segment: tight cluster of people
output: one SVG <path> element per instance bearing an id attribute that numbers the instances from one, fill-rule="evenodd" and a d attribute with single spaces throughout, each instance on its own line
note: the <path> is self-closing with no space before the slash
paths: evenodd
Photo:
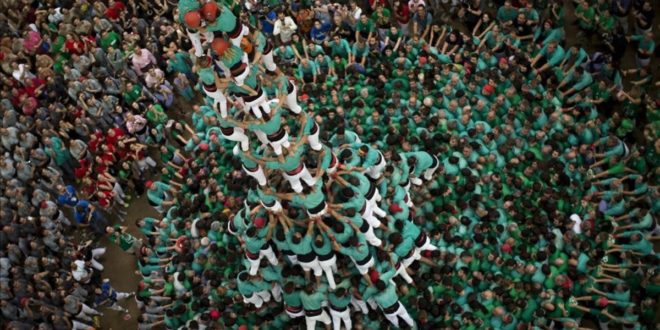
<path id="1" fill-rule="evenodd" d="M 90 226 L 95 238 L 106 236 L 138 257 L 140 328 L 279 328 L 296 325 L 375 329 L 387 325 L 428 329 L 579 328 L 587 319 L 603 328 L 615 323 L 627 329 L 653 327 L 660 282 L 653 242 L 657 239 L 660 102 L 651 68 L 656 51 L 653 34 L 654 10 L 652 1 L 467 1 L 353 2 L 221 3 L 191 0 L 145 3 L 133 0 L 125 2 L 33 4 L 27 14 L 10 7 L 3 46 L 3 149 L 8 145 L 0 173 L 7 187 L 2 210 L 2 311 L 10 327 L 25 328 L 37 323 L 60 327 L 90 328 L 96 299 L 113 305 L 127 294 L 117 294 L 100 279 L 98 257 L 103 253 L 93 244 L 75 245 L 68 237 L 66 205 L 73 206 L 74 223 Z M 144 239 L 129 234 L 124 226 L 110 226 L 102 208 L 117 215 L 131 195 L 144 193 L 162 217 L 136 220 Z M 44 153 L 52 171 L 35 172 L 26 182 L 13 146 L 27 142 L 27 132 L 36 137 L 32 154 Z M 577 39 L 591 46 L 582 48 L 566 35 L 566 10 L 576 11 Z M 154 173 L 147 149 L 159 151 L 158 174 Z M 51 185 L 54 207 L 37 197 Z M 628 49 L 636 54 L 634 68 L 621 63 Z M 64 223 L 52 230 L 37 230 L 36 213 L 43 225 Z M 77 177 L 86 191 L 65 185 Z M 174 107 L 174 92 L 189 104 Z M 51 249 L 53 234 L 58 245 L 76 253 Z M 41 89 L 31 77 L 46 75 Z M 194 88 L 206 99 L 197 107 Z M 49 174 L 65 178 L 53 186 Z M 112 78 L 121 93 L 113 93 Z"/>
<path id="2" fill-rule="evenodd" d="M 176 34 L 175 24 L 168 19 L 142 16 L 140 2 L 18 1 L 1 4 L 0 51 L 1 68 L 0 135 L 0 303 L 2 307 L 1 327 L 9 329 L 91 329 L 99 326 L 105 307 L 129 313 L 117 303 L 134 293 L 117 291 L 102 275 L 104 267 L 101 261 L 105 252 L 101 239 L 110 239 L 128 251 L 141 242 L 125 232 L 125 228 L 112 224 L 115 218 L 124 222 L 127 204 L 133 194 L 144 194 L 146 181 L 157 164 L 148 155 L 150 148 L 174 141 L 179 125 L 170 124 L 165 110 L 172 105 L 175 91 L 183 97 L 192 97 L 192 88 L 185 74 L 191 70 L 188 54 L 178 49 L 187 39 Z M 173 73 L 167 79 L 164 72 Z"/>

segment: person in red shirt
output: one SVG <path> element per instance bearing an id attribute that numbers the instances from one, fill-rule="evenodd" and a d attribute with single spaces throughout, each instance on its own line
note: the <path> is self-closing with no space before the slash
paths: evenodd
<path id="1" fill-rule="evenodd" d="M 409 35 L 409 30 L 410 12 L 408 4 L 399 0 L 395 0 L 393 4 L 393 15 L 396 20 L 403 35 Z"/>
<path id="2" fill-rule="evenodd" d="M 106 143 L 112 145 L 112 146 L 116 146 L 118 141 L 125 135 L 124 131 L 120 128 L 115 127 L 109 129 L 106 135 Z"/>
<path id="3" fill-rule="evenodd" d="M 67 34 L 66 36 L 66 40 L 64 44 L 65 49 L 69 54 L 73 54 L 82 55 L 85 51 L 85 43 L 78 38 L 78 37 L 73 34 Z"/>
<path id="4" fill-rule="evenodd" d="M 108 19 L 112 21 L 117 20 L 122 12 L 125 8 L 125 6 L 122 2 L 110 0 L 105 15 Z"/>

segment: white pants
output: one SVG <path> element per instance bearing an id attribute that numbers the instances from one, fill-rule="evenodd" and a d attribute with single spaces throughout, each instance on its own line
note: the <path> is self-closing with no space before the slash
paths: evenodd
<path id="1" fill-rule="evenodd" d="M 245 102 L 245 107 L 246 107 L 245 111 L 251 112 L 256 118 L 261 119 L 263 116 L 262 111 L 265 113 L 270 114 L 271 112 L 270 104 L 267 98 L 266 94 L 262 89 L 260 96 L 254 100 L 249 102 Z"/>
<path id="2" fill-rule="evenodd" d="M 368 201 L 365 201 L 366 204 L 364 212 L 361 215 L 364 220 L 368 222 L 371 227 L 376 228 L 380 227 L 381 226 L 381 222 L 374 215 L 374 211 L 372 207 Z"/>
<path id="3" fill-rule="evenodd" d="M 99 257 L 105 254 L 106 250 L 107 249 L 102 247 L 100 248 L 96 248 L 91 251 L 92 257 L 90 261 L 92 267 L 96 269 L 96 270 L 103 271 L 104 267 L 101 263 L 98 262 L 95 258 Z"/>
<path id="4" fill-rule="evenodd" d="M 77 318 L 88 322 L 92 322 L 93 321 L 92 316 L 98 315 L 102 315 L 103 314 L 83 303 L 82 306 L 80 313 L 75 316 Z"/>
<path id="5" fill-rule="evenodd" d="M 230 41 L 233 45 L 240 48 L 243 37 L 249 34 L 249 28 L 245 25 L 239 22 L 237 22 L 237 24 L 241 24 L 241 28 L 242 30 L 240 34 L 235 38 L 231 38 Z"/>
<path id="6" fill-rule="evenodd" d="M 285 308 L 286 314 L 292 319 L 298 318 L 300 317 L 304 317 L 304 311 L 301 307 L 301 309 L 299 312 L 295 313 L 290 312 L 289 310 Z"/>
<path id="7" fill-rule="evenodd" d="M 287 172 L 282 172 L 283 176 L 290 184 L 292 189 L 297 193 L 302 193 L 303 189 L 301 182 L 302 179 L 306 184 L 311 187 L 317 182 L 311 175 L 303 162 L 303 167 L 300 172 L 292 176 L 286 173 Z"/>
<path id="8" fill-rule="evenodd" d="M 298 89 L 296 85 L 290 82 L 289 83 L 289 84 L 293 84 L 293 91 L 286 96 L 284 103 L 285 106 L 294 113 L 297 114 L 301 113 L 302 109 L 299 105 L 297 101 L 297 93 Z"/>
<path id="9" fill-rule="evenodd" d="M 280 285 L 279 284 L 275 284 L 275 285 L 271 287 L 270 291 L 273 298 L 276 302 L 281 302 L 282 296 L 282 289 Z"/>
<path id="10" fill-rule="evenodd" d="M 394 276 L 401 276 L 408 284 L 412 284 L 413 282 L 413 280 L 407 272 L 407 268 L 401 263 L 397 269 L 397 270 Z"/>
<path id="11" fill-rule="evenodd" d="M 288 133 L 285 132 L 284 136 L 280 140 L 276 141 L 272 141 L 268 140 L 267 135 L 261 131 L 257 130 L 253 131 L 262 144 L 270 145 L 274 152 L 278 156 L 282 154 L 282 148 L 289 148 L 290 146 L 289 137 Z"/>
<path id="12" fill-rule="evenodd" d="M 262 291 L 258 292 L 254 292 L 250 298 L 246 298 L 244 295 L 243 298 L 244 303 L 249 304 L 253 304 L 256 308 L 260 308 L 263 304 L 265 302 L 269 302 L 271 298 L 270 292 L 268 291 Z"/>
<path id="13" fill-rule="evenodd" d="M 245 166 L 242 166 L 242 167 L 246 174 L 252 177 L 257 181 L 260 186 L 266 186 L 267 182 L 267 180 L 264 172 L 261 166 L 259 164 L 257 168 L 257 169 L 253 171 L 248 170 Z"/>
<path id="14" fill-rule="evenodd" d="M 387 213 L 379 207 L 377 202 L 376 201 L 376 195 L 380 196 L 379 195 L 376 191 L 376 193 L 372 199 L 367 201 L 368 205 L 373 213 L 382 218 L 386 217 Z"/>
<path id="15" fill-rule="evenodd" d="M 359 265 L 351 256 L 351 259 L 360 273 L 362 275 L 363 275 L 367 274 L 370 268 L 374 266 L 374 261 L 373 257 L 370 256 L 370 260 L 366 263 L 363 265 Z"/>
<path id="16" fill-rule="evenodd" d="M 380 151 L 378 151 L 381 157 L 381 161 L 379 163 L 368 168 L 365 172 L 368 176 L 375 180 L 379 179 L 382 173 L 382 172 L 386 165 L 386 162 L 384 157 Z"/>
<path id="17" fill-rule="evenodd" d="M 78 321 L 74 319 L 71 320 L 72 326 L 72 330 L 87 330 L 94 327 Z"/>
<path id="18" fill-rule="evenodd" d="M 203 88 L 202 88 L 207 96 L 213 99 L 212 107 L 220 112 L 221 118 L 226 118 L 228 114 L 227 102 L 227 98 L 221 90 L 217 89 L 216 91 L 210 92 Z"/>
<path id="19" fill-rule="evenodd" d="M 414 261 L 422 259 L 421 258 L 421 255 L 418 249 L 414 248 L 412 256 L 402 261 L 403 267 L 404 265 L 407 269 Z"/>
<path id="20" fill-rule="evenodd" d="M 367 231 L 363 233 L 367 242 L 373 246 L 377 247 L 382 245 L 382 240 L 377 237 L 374 232 L 372 227 L 367 223 L 368 227 Z"/>
<path id="21" fill-rule="evenodd" d="M 423 174 L 424 179 L 427 180 L 427 181 L 432 179 L 433 177 L 434 172 L 436 171 L 439 166 L 440 163 L 436 156 L 432 155 L 433 159 L 434 158 L 436 165 L 426 170 Z"/>
<path id="22" fill-rule="evenodd" d="M 367 315 L 369 311 L 367 305 L 363 300 L 359 300 L 352 296 L 351 299 L 351 304 L 354 308 L 355 309 L 360 311 L 365 315 Z"/>
<path id="23" fill-rule="evenodd" d="M 138 166 L 141 172 L 143 172 L 145 171 L 150 167 L 154 168 L 157 164 L 156 163 L 150 156 L 146 156 L 145 158 L 138 160 L 137 161 Z"/>
<path id="24" fill-rule="evenodd" d="M 317 258 L 316 257 L 313 261 L 309 262 L 303 262 L 299 260 L 298 261 L 301 266 L 305 272 L 313 271 L 313 273 L 315 277 L 319 277 L 322 275 L 323 271 Z"/>
<path id="25" fill-rule="evenodd" d="M 333 330 L 340 330 L 342 321 L 344 324 L 345 329 L 348 330 L 352 329 L 352 323 L 350 315 L 350 308 L 346 308 L 343 312 L 338 312 L 330 308 L 330 314 L 332 318 L 333 328 Z"/>
<path id="26" fill-rule="evenodd" d="M 334 254 L 333 257 L 327 260 L 323 261 L 319 260 L 319 264 L 325 275 L 328 282 L 329 287 L 333 290 L 337 287 L 336 286 L 333 274 L 338 271 L 337 268 L 336 260 L 336 256 Z"/>
<path id="27" fill-rule="evenodd" d="M 199 31 L 194 32 L 194 33 L 187 29 L 187 34 L 192 44 L 195 51 L 194 53 L 196 57 L 201 57 L 205 54 L 204 53 L 201 40 L 201 36 Z M 205 32 L 204 35 L 207 42 L 213 41 L 214 37 L 214 36 L 213 32 Z"/>
<path id="28" fill-rule="evenodd" d="M 324 324 L 329 325 L 331 324 L 331 320 L 325 310 L 322 310 L 321 314 L 320 314 L 316 316 L 305 316 L 306 322 L 306 326 L 307 330 L 314 330 L 316 327 L 316 322 L 321 322 Z"/>
<path id="29" fill-rule="evenodd" d="M 277 213 L 281 212 L 283 208 L 282 207 L 281 203 L 279 201 L 275 201 L 275 204 L 271 206 L 268 206 L 263 203 L 263 202 L 261 203 L 264 207 L 267 210 L 273 213 Z"/>
<path id="30" fill-rule="evenodd" d="M 394 326 L 398 328 L 399 326 L 398 317 L 401 317 L 409 326 L 414 328 L 415 324 L 414 321 L 408 313 L 404 306 L 397 301 L 397 302 L 399 306 L 397 310 L 393 313 L 389 314 L 385 314 L 385 316 Z"/>
<path id="31" fill-rule="evenodd" d="M 274 49 L 272 49 L 266 54 L 262 54 L 261 58 L 261 62 L 267 70 L 272 72 L 276 71 L 277 67 L 274 61 L 273 57 Z"/>
<path id="32" fill-rule="evenodd" d="M 319 137 L 320 129 L 316 123 L 313 124 L 316 126 L 316 132 L 312 134 L 308 135 L 308 140 L 307 140 L 310 146 L 310 148 L 316 151 L 320 151 L 321 150 L 323 146 L 320 142 Z M 313 121 L 313 118 L 308 119 Z"/>
<path id="33" fill-rule="evenodd" d="M 291 264 L 291 265 L 295 265 L 299 264 L 298 260 L 297 259 L 297 255 L 293 254 L 294 255 L 286 255 L 287 258 Z"/>
<path id="34" fill-rule="evenodd" d="M 242 57 L 241 62 L 246 65 L 246 66 L 243 72 L 236 76 L 233 76 L 230 69 L 223 64 L 219 66 L 224 70 L 225 76 L 230 77 L 233 79 L 237 86 L 243 86 L 245 80 L 250 73 L 250 65 L 247 53 L 243 53 Z M 216 61 L 217 65 L 221 63 L 220 61 Z M 242 37 L 239 40 L 239 46 L 240 44 L 240 40 Z"/>
<path id="35" fill-rule="evenodd" d="M 221 131 L 223 137 L 228 140 L 240 143 L 240 147 L 243 152 L 248 152 L 249 150 L 249 139 L 247 135 L 245 133 L 244 129 L 240 127 L 233 127 L 233 133 L 230 135 L 226 135 Z"/>
<path id="36" fill-rule="evenodd" d="M 426 238 L 425 236 L 425 240 L 424 244 L 420 247 L 416 247 L 416 248 L 421 254 L 421 251 L 431 251 L 438 250 L 438 248 L 432 244 L 431 243 L 430 239 L 427 234 Z"/>
<path id="37" fill-rule="evenodd" d="M 277 258 L 273 251 L 271 245 L 266 249 L 261 249 L 259 253 L 259 257 L 255 260 L 247 258 L 250 264 L 249 274 L 252 276 L 256 275 L 259 269 L 261 258 L 267 258 L 270 264 L 274 266 L 278 264 Z"/>

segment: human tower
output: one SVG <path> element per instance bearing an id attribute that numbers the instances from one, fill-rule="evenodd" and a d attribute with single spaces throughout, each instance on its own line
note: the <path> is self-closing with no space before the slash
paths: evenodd
<path id="1" fill-rule="evenodd" d="M 415 325 L 403 304 L 399 302 L 394 277 L 399 276 L 408 283 L 413 283 L 408 268 L 415 261 L 433 264 L 424 255 L 436 249 L 425 232 L 413 223 L 414 206 L 409 194 L 411 185 L 420 185 L 432 178 L 440 163 L 436 157 L 426 152 L 413 152 L 394 155 L 390 165 L 380 151 L 360 141 L 356 134 L 340 127 L 332 147 L 319 139 L 320 126 L 298 103 L 296 83 L 280 71 L 273 58 L 273 46 L 260 30 L 244 25 L 229 8 L 220 3 L 180 0 L 179 19 L 194 48 L 195 69 L 207 103 L 200 109 L 211 124 L 202 135 L 208 143 L 234 143 L 232 153 L 241 160 L 243 170 L 257 182 L 249 190 L 243 209 L 236 213 L 226 225 L 227 231 L 237 237 L 244 252 L 245 269 L 238 274 L 236 283 L 245 303 L 260 308 L 273 300 L 282 304 L 289 318 L 304 317 L 310 330 L 317 321 L 326 324 L 343 322 L 347 329 L 351 328 L 350 309 L 366 314 L 379 308 L 396 327 L 400 318 L 411 327 Z M 303 276 L 296 280 L 295 273 L 296 265 L 301 267 Z M 269 94 L 263 85 L 266 80 L 275 91 Z"/>

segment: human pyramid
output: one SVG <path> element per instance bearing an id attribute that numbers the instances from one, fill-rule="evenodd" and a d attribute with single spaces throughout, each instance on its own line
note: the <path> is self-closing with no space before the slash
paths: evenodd
<path id="1" fill-rule="evenodd" d="M 283 304 L 289 318 L 305 317 L 307 329 L 314 329 L 317 321 L 339 330 L 342 322 L 346 329 L 352 328 L 349 304 L 366 315 L 369 311 L 367 304 L 374 310 L 379 308 L 394 326 L 399 326 L 399 317 L 411 328 L 416 324 L 399 300 L 393 278 L 397 276 L 412 284 L 408 268 L 416 260 L 433 265 L 424 255 L 436 250 L 425 231 L 413 223 L 414 205 L 410 196 L 410 187 L 432 179 L 441 161 L 426 151 L 399 153 L 387 170 L 396 174 L 387 179 L 382 175 L 388 164 L 382 153 L 350 132 L 341 132 L 331 147 L 319 140 L 320 129 L 316 121 L 297 104 L 297 86 L 277 68 L 273 60 L 273 47 L 263 34 L 240 23 L 230 9 L 220 3 L 208 2 L 201 6 L 196 0 L 181 0 L 179 5 L 180 18 L 192 43 L 196 58 L 196 71 L 208 100 L 202 111 L 218 125 L 207 128 L 205 136 L 209 143 L 220 143 L 219 138 L 236 143 L 232 152 L 240 158 L 243 170 L 259 184 L 250 189 L 244 206 L 228 223 L 227 231 L 236 236 L 245 252 L 244 259 L 245 269 L 238 274 L 237 285 L 244 302 L 259 308 L 273 300 Z M 270 99 L 262 85 L 263 80 L 270 80 L 277 90 L 276 98 Z M 394 190 L 390 200 L 382 198 L 381 191 Z M 243 49 L 244 39 L 248 41 L 250 52 Z M 382 243 L 386 236 L 390 244 Z M 342 280 L 335 280 L 337 273 Z"/>

